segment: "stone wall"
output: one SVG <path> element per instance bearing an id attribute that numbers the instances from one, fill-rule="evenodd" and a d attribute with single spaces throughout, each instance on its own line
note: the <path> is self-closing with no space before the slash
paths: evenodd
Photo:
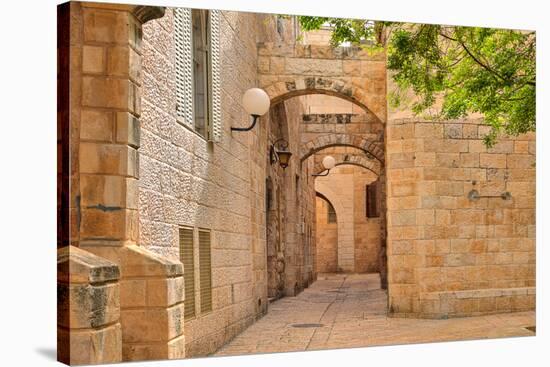
<path id="1" fill-rule="evenodd" d="M 274 42 L 264 42 L 259 47 L 258 70 L 260 87 L 264 88 L 270 97 L 276 101 L 294 96 L 313 94 L 326 94 L 339 97 L 353 102 L 363 109 L 370 111 L 383 123 L 386 119 L 386 85 L 385 52 L 379 52 L 374 54 L 357 47 L 341 47 L 335 48 L 325 45 L 309 45 Z"/>
<path id="2" fill-rule="evenodd" d="M 63 238 L 90 256 L 94 255 L 117 266 L 119 270 L 119 293 L 112 295 L 119 307 L 121 339 L 116 351 L 124 360 L 171 359 L 184 357 L 183 321 L 179 312 L 183 309 L 183 295 L 178 286 L 183 280 L 181 263 L 161 257 L 138 246 L 138 202 L 137 187 L 138 175 L 139 119 L 141 112 L 141 24 L 163 15 L 163 8 L 113 4 L 72 2 L 59 6 L 68 12 L 68 20 L 60 22 L 69 28 L 68 44 L 64 44 L 66 54 L 60 60 L 60 81 L 69 80 L 69 85 L 59 86 L 63 96 L 68 87 L 68 101 L 61 105 L 58 123 L 68 136 L 68 149 L 61 177 L 69 179 L 69 200 L 62 205 L 67 205 L 69 215 L 60 217 L 60 221 L 69 220 L 69 224 L 63 223 L 62 228 L 68 232 Z M 88 350 L 88 355 L 116 352 L 102 347 L 100 338 L 88 344 L 83 338 L 75 350 Z M 63 278 L 58 276 L 58 283 L 64 283 Z M 69 338 L 74 334 L 70 329 Z"/>
<path id="3" fill-rule="evenodd" d="M 355 272 L 364 273 L 380 272 L 379 254 L 381 250 L 382 237 L 381 224 L 381 217 L 375 217 L 369 218 L 366 214 L 366 186 L 375 182 L 379 177 L 372 172 L 361 168 L 352 166 L 353 171 L 354 193 L 354 199 L 355 261 Z M 383 198 L 379 194 L 377 198 L 379 207 Z M 379 216 L 383 216 L 382 212 Z"/>
<path id="4" fill-rule="evenodd" d="M 337 222 L 332 223 L 328 221 L 328 201 L 318 196 L 316 199 L 316 246 L 317 256 L 316 260 L 318 273 L 331 273 L 338 272 L 338 227 Z"/>
<path id="5" fill-rule="evenodd" d="M 388 217 L 388 257 L 389 307 L 392 314 L 402 316 L 441 317 L 461 316 L 534 309 L 535 298 L 535 134 L 528 134 L 517 137 L 501 137 L 495 147 L 487 148 L 483 143 L 482 138 L 489 130 L 482 120 L 473 118 L 456 121 L 429 121 L 411 117 L 407 118 L 390 118 L 387 129 Z M 482 197 L 476 200 L 469 199 L 472 190 L 476 190 Z M 505 201 L 500 196 L 507 191 L 512 196 Z"/>
<path id="6" fill-rule="evenodd" d="M 311 164 L 302 164 L 295 153 L 286 169 L 282 169 L 276 161 L 268 167 L 267 176 L 272 185 L 272 196 L 273 206 L 270 218 L 272 223 L 268 225 L 268 273 L 281 275 L 275 275 L 270 278 L 281 277 L 278 282 L 283 288 L 273 293 L 273 285 L 268 287 L 268 292 L 272 293 L 270 297 L 276 298 L 282 295 L 295 295 L 308 286 L 315 278 L 313 268 L 315 252 L 312 248 L 314 244 L 314 208 L 310 199 L 314 193 L 313 180 L 310 174 L 312 169 Z M 289 142 L 288 149 L 292 152 L 298 151 L 301 143 L 301 117 L 304 113 L 305 106 L 299 98 L 292 98 L 274 105 L 271 110 L 269 122 L 265 125 L 269 127 L 269 141 L 273 143 L 282 138 Z"/>
<path id="7" fill-rule="evenodd" d="M 276 28 L 276 17 L 239 12 L 221 12 L 221 87 L 223 130 L 221 141 L 217 143 L 208 142 L 176 121 L 175 110 L 173 9 L 167 9 L 164 18 L 147 23 L 143 30 L 143 96 L 142 101 L 139 196 L 140 232 L 140 245 L 174 260 L 179 259 L 178 229 L 183 226 L 207 229 L 211 231 L 212 245 L 212 285 L 213 311 L 202 315 L 199 304 L 197 316 L 185 323 L 186 349 L 189 356 L 205 355 L 214 351 L 267 311 L 267 298 L 265 186 L 267 169 L 275 169 L 276 185 L 284 188 L 282 200 L 286 203 L 283 208 L 295 199 L 295 189 L 288 190 L 302 167 L 293 164 L 284 172 L 269 164 L 269 147 L 271 123 L 268 116 L 262 117 L 256 128 L 247 133 L 230 131 L 230 126 L 244 126 L 251 121 L 241 107 L 240 97 L 246 89 L 257 86 L 257 41 L 279 41 L 292 36 L 290 21 Z M 297 219 L 285 213 L 283 232 L 288 249 L 286 257 L 285 286 L 293 289 L 287 294 L 295 294 L 294 288 L 301 289 L 311 276 L 303 252 L 303 241 L 294 223 Z M 287 211 L 297 214 L 294 206 Z M 294 129 L 289 136 L 297 137 Z"/>

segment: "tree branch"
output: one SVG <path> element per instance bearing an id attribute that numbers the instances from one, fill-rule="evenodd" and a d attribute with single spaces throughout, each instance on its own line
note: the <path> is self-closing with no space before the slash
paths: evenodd
<path id="1" fill-rule="evenodd" d="M 449 40 L 459 43 L 466 52 L 476 63 L 487 71 L 496 76 L 500 79 L 505 82 L 511 82 L 510 80 L 504 77 L 493 69 L 488 65 L 484 63 L 471 52 L 466 46 L 463 41 L 454 38 L 447 35 L 440 31 L 441 36 Z M 531 86 L 536 86 L 536 82 L 532 81 L 528 81 L 524 83 Z"/>

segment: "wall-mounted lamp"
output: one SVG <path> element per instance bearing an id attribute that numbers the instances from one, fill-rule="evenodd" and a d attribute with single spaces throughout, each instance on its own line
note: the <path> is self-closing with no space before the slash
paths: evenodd
<path id="1" fill-rule="evenodd" d="M 288 149 L 288 142 L 282 138 L 277 140 L 271 145 L 270 150 L 270 163 L 273 164 L 278 161 L 280 166 L 284 169 L 288 166 L 292 153 Z"/>
<path id="2" fill-rule="evenodd" d="M 236 127 L 231 127 L 231 131 L 249 131 L 253 129 L 256 123 L 258 118 L 263 115 L 269 110 L 270 104 L 270 99 L 266 92 L 262 89 L 258 88 L 251 88 L 246 91 L 243 95 L 242 101 L 243 107 L 247 113 L 251 115 L 253 119 L 252 124 L 248 127 L 244 128 Z"/>
<path id="3" fill-rule="evenodd" d="M 333 156 L 327 155 L 329 156 L 325 156 L 322 161 L 323 166 L 325 169 L 325 173 L 317 174 L 312 174 L 312 176 L 327 176 L 332 168 L 334 168 L 336 162 Z"/>

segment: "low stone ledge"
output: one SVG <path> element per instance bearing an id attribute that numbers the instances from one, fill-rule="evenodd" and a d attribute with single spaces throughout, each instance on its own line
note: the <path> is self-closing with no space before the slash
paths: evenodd
<path id="1" fill-rule="evenodd" d="M 97 283 L 113 281 L 117 281 L 120 277 L 120 272 L 118 266 L 112 262 L 76 247 L 72 246 L 67 246 L 57 250 L 57 276 L 58 282 L 73 283 Z"/>
<path id="2" fill-rule="evenodd" d="M 95 246 L 91 244 L 86 244 L 84 249 L 119 264 L 124 279 L 128 278 L 137 277 L 141 278 L 146 277 L 177 277 L 183 275 L 183 266 L 181 262 L 172 260 L 152 252 L 142 247 L 136 245 L 132 245 L 121 247 L 117 247 Z"/>
<path id="3" fill-rule="evenodd" d="M 405 315 L 401 315 L 397 314 L 392 316 L 401 317 L 440 318 L 477 316 L 498 313 L 527 311 L 535 309 L 535 299 L 536 291 L 535 287 L 519 287 L 517 288 L 495 288 L 471 290 L 420 293 L 418 299 L 418 312 Z"/>
<path id="4" fill-rule="evenodd" d="M 87 243 L 84 248 L 94 253 L 118 264 L 120 268 L 120 323 L 122 327 L 122 360 L 128 361 L 183 358 L 185 354 L 184 321 L 184 289 L 183 266 L 181 262 L 164 257 L 137 245 L 118 247 L 113 246 L 109 247 Z"/>
<path id="5" fill-rule="evenodd" d="M 120 277 L 119 267 L 110 261 L 76 247 L 70 246 L 58 249 L 57 318 L 58 346 L 58 361 L 69 364 L 88 364 L 120 362 L 122 357 L 122 339 L 120 319 L 120 293 L 118 281 Z"/>
<path id="6" fill-rule="evenodd" d="M 537 292 L 535 287 L 520 287 L 516 288 L 494 288 L 470 290 L 454 291 L 431 292 L 427 293 L 420 293 L 419 299 L 424 300 L 435 300 L 449 298 L 465 299 L 470 298 L 482 298 L 491 297 L 510 296 L 529 295 L 533 295 Z"/>

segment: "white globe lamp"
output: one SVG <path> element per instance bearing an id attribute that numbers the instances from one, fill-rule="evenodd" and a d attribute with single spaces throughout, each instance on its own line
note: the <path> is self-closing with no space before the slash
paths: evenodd
<path id="1" fill-rule="evenodd" d="M 242 100 L 242 104 L 244 109 L 248 114 L 252 116 L 253 120 L 252 124 L 248 128 L 231 127 L 231 131 L 249 131 L 254 127 L 256 123 L 258 118 L 268 112 L 270 105 L 270 99 L 266 92 L 262 89 L 258 88 L 249 88 L 243 95 Z"/>

